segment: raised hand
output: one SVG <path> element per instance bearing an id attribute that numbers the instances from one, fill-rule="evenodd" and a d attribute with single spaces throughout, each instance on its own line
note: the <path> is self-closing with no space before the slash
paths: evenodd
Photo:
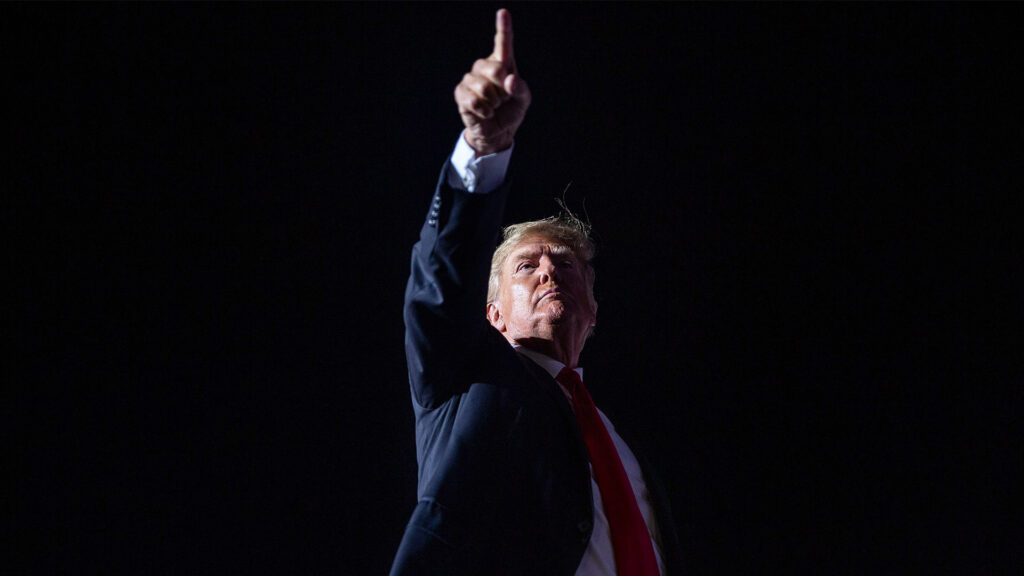
<path id="1" fill-rule="evenodd" d="M 509 148 L 530 104 L 531 94 L 526 82 L 518 75 L 513 52 L 513 34 L 511 16 L 508 10 L 502 9 L 496 13 L 496 29 L 493 54 L 484 59 L 477 60 L 455 89 L 454 95 L 461 117 L 466 128 L 465 135 L 466 142 L 481 156 Z"/>

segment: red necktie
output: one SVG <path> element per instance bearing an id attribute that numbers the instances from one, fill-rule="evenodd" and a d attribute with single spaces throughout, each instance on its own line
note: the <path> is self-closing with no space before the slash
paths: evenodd
<path id="1" fill-rule="evenodd" d="M 589 452 L 594 476 L 599 488 L 609 526 L 618 576 L 657 576 L 659 571 L 650 535 L 637 503 L 621 460 L 610 436 L 596 408 L 579 375 L 569 368 L 564 368 L 555 379 L 571 393 L 574 411 Z"/>

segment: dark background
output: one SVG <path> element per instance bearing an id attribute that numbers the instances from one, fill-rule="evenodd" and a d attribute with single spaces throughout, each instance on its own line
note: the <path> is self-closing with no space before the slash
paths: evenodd
<path id="1" fill-rule="evenodd" d="M 1021 91 L 1019 5 L 512 5 L 518 63 L 535 100 L 517 140 L 508 222 L 552 214 L 557 196 L 590 217 L 597 235 L 600 323 L 582 362 L 602 383 L 593 394 L 616 422 L 648 439 L 671 495 L 691 573 L 1000 574 L 1023 568 L 1021 510 L 1011 504 L 1022 470 L 1020 335 Z M 6 137 L 3 214 L 8 256 L 5 419 L 11 573 L 166 573 L 385 574 L 415 500 L 415 453 L 403 352 L 402 299 L 408 259 L 440 168 L 460 129 L 451 91 L 473 61 L 491 52 L 495 4 L 189 5 L 3 5 Z"/>

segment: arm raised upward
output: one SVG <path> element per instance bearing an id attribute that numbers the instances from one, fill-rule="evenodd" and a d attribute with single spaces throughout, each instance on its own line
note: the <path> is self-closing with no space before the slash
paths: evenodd
<path id="1" fill-rule="evenodd" d="M 480 348 L 496 342 L 504 350 L 508 346 L 485 320 L 486 297 L 491 255 L 495 248 L 508 190 L 507 183 L 488 193 L 472 194 L 452 184 L 448 176 L 452 168 L 449 161 L 445 167 L 432 200 L 429 213 L 413 251 L 411 270 L 405 298 L 406 350 L 413 397 L 421 407 L 432 409 L 471 385 L 470 366 Z M 455 99 L 465 127 L 464 139 L 478 158 L 509 149 L 530 103 L 530 90 L 518 74 L 513 55 L 511 18 L 507 10 L 499 10 L 496 16 L 495 48 L 490 56 L 477 61 L 455 89 Z"/>

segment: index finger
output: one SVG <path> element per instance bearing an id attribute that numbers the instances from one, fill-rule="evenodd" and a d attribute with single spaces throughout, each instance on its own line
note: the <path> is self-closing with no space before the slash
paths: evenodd
<path id="1" fill-rule="evenodd" d="M 496 15 L 496 33 L 494 39 L 494 49 L 492 57 L 503 64 L 511 66 L 514 66 L 513 40 L 513 35 L 511 15 L 507 9 L 499 9 Z"/>

